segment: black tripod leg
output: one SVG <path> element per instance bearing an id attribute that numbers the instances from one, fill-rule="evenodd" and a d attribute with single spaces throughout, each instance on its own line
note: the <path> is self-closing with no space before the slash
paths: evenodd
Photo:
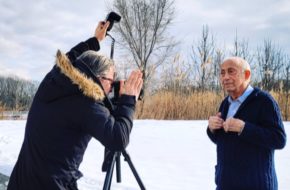
<path id="1" fill-rule="evenodd" d="M 137 180 L 138 183 L 140 188 L 142 189 L 140 190 L 144 190 L 146 189 L 142 181 L 137 172 L 137 171 L 134 166 L 132 162 L 130 157 L 126 151 L 127 150 L 122 150 L 122 153 L 125 159 L 125 161 L 127 161 L 134 175 L 136 180 Z"/>
<path id="2" fill-rule="evenodd" d="M 121 183 L 121 165 L 120 158 L 121 152 L 117 152 L 116 163 L 116 178 L 118 183 Z"/>
<path id="3" fill-rule="evenodd" d="M 107 173 L 106 174 L 105 180 L 103 188 L 103 190 L 110 190 L 112 178 L 114 167 L 114 165 L 116 161 L 117 156 L 117 152 L 115 152 L 113 156 L 113 158 L 109 168 L 108 169 Z"/>

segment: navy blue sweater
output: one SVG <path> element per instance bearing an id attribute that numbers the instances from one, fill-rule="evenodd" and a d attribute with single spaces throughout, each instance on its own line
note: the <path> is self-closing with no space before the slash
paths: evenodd
<path id="1" fill-rule="evenodd" d="M 213 133 L 210 132 L 209 128 L 206 130 L 209 137 L 217 146 L 217 164 L 215 167 L 215 181 L 217 186 L 217 190 L 277 190 L 278 186 L 274 162 L 274 149 L 282 149 L 286 143 L 286 136 L 279 108 L 274 99 L 267 93 L 256 88 L 254 90 L 241 105 L 234 117 L 243 120 L 245 123 L 245 127 L 240 135 L 234 132 L 225 133 L 223 129 L 218 130 Z M 222 114 L 222 117 L 225 121 L 229 107 L 228 97 L 226 97 L 221 104 L 219 110 Z"/>

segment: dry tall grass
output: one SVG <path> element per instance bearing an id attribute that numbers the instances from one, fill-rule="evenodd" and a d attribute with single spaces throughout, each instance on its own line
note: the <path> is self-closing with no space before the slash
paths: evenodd
<path id="1" fill-rule="evenodd" d="M 223 93 L 216 94 L 212 92 L 196 92 L 189 95 L 185 95 L 172 92 L 167 92 L 163 91 L 158 93 L 147 98 L 142 113 L 140 109 L 142 102 L 139 102 L 137 108 L 137 114 L 139 119 L 167 119 L 171 120 L 176 119 L 186 120 L 193 119 L 206 119 L 211 115 L 216 113 L 218 109 L 219 104 L 223 98 Z"/>
<path id="2" fill-rule="evenodd" d="M 2 102 L 0 102 L 0 120 L 3 119 L 4 119 L 4 112 L 6 109 L 4 105 L 3 106 Z"/>
<path id="3" fill-rule="evenodd" d="M 288 121 L 290 120 L 290 104 L 289 106 L 290 100 L 290 95 L 289 93 L 281 92 L 277 92 L 271 91 L 270 93 L 274 98 L 277 102 L 280 108 L 282 114 L 283 120 Z"/>
<path id="4" fill-rule="evenodd" d="M 151 119 L 174 120 L 191 120 L 208 119 L 209 116 L 216 114 L 219 106 L 224 97 L 224 93 L 222 92 L 216 93 L 208 91 L 206 92 L 198 92 L 198 91 L 187 94 L 172 92 L 165 91 L 161 91 L 147 98 L 143 107 L 143 112 L 141 113 L 141 107 L 142 102 L 138 102 L 136 113 L 136 118 L 141 119 Z M 270 93 L 278 103 L 283 117 L 283 121 L 290 121 L 290 94 L 285 93 L 281 92 L 276 92 L 272 91 Z M 5 118 L 3 114 L 6 109 L 4 105 L 3 106 L 0 101 L 0 120 Z"/>
<path id="5" fill-rule="evenodd" d="M 143 112 L 141 113 L 141 107 L 142 102 L 138 102 L 139 105 L 137 106 L 136 117 L 139 119 L 154 119 L 177 120 L 191 120 L 208 119 L 209 116 L 216 114 L 218 109 L 221 102 L 225 97 L 223 92 L 216 93 L 212 92 L 193 92 L 188 95 L 184 94 L 165 91 L 161 91 L 149 97 L 147 97 L 143 108 Z M 284 93 L 274 92 L 270 92 L 278 103 L 280 107 L 282 114 L 284 120 L 290 120 L 290 107 L 289 105 L 290 101 L 290 96 L 287 97 Z"/>

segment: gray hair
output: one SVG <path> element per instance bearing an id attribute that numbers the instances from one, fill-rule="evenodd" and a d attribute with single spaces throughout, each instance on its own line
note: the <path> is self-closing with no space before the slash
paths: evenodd
<path id="1" fill-rule="evenodd" d="M 96 52 L 96 51 L 89 50 L 87 51 L 86 51 L 79 56 L 76 61 L 78 62 L 79 61 L 83 63 L 88 66 L 91 70 L 97 77 L 101 77 L 105 76 L 112 66 L 113 67 L 114 67 L 114 63 L 112 59 L 108 58 L 107 57 Z"/>
<path id="2" fill-rule="evenodd" d="M 243 71 L 249 70 L 250 72 L 251 70 L 249 63 L 244 59 L 240 57 L 229 57 L 225 59 L 222 63 L 227 62 L 225 61 L 230 61 L 234 63 L 239 66 L 239 67 L 243 69 Z"/>
<path id="3" fill-rule="evenodd" d="M 249 63 L 244 59 L 240 57 L 228 57 L 230 58 L 226 58 L 222 63 L 222 64 L 228 61 L 229 61 L 235 64 L 241 68 L 243 72 L 248 71 L 250 72 L 250 76 L 246 81 L 249 83 L 251 79 L 251 69 Z"/>

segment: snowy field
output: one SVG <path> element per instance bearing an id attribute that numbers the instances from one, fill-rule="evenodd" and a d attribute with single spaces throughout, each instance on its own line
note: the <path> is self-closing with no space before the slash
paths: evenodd
<path id="1" fill-rule="evenodd" d="M 168 121 L 146 120 L 135 120 L 130 143 L 127 150 L 147 190 L 212 190 L 215 188 L 214 179 L 214 166 L 216 162 L 216 157 L 215 146 L 208 138 L 206 134 L 207 121 Z M 4 174 L 9 176 L 16 161 L 23 140 L 25 121 L 0 121 L 0 173 Z M 103 148 L 96 140 L 92 140 L 89 145 L 82 164 L 80 168 L 84 175 L 78 183 L 79 189 L 84 190 L 102 189 L 105 176 L 101 171 L 101 166 L 103 159 Z M 276 151 L 276 168 L 279 184 L 279 190 L 290 190 L 290 146 L 289 141 L 284 149 Z M 127 163 L 122 160 L 121 162 L 122 176 L 122 183 L 116 183 L 115 174 L 112 183 L 112 190 L 128 190 L 139 189 L 138 185 Z M 290 122 L 285 122 L 286 134 L 290 135 Z"/>

